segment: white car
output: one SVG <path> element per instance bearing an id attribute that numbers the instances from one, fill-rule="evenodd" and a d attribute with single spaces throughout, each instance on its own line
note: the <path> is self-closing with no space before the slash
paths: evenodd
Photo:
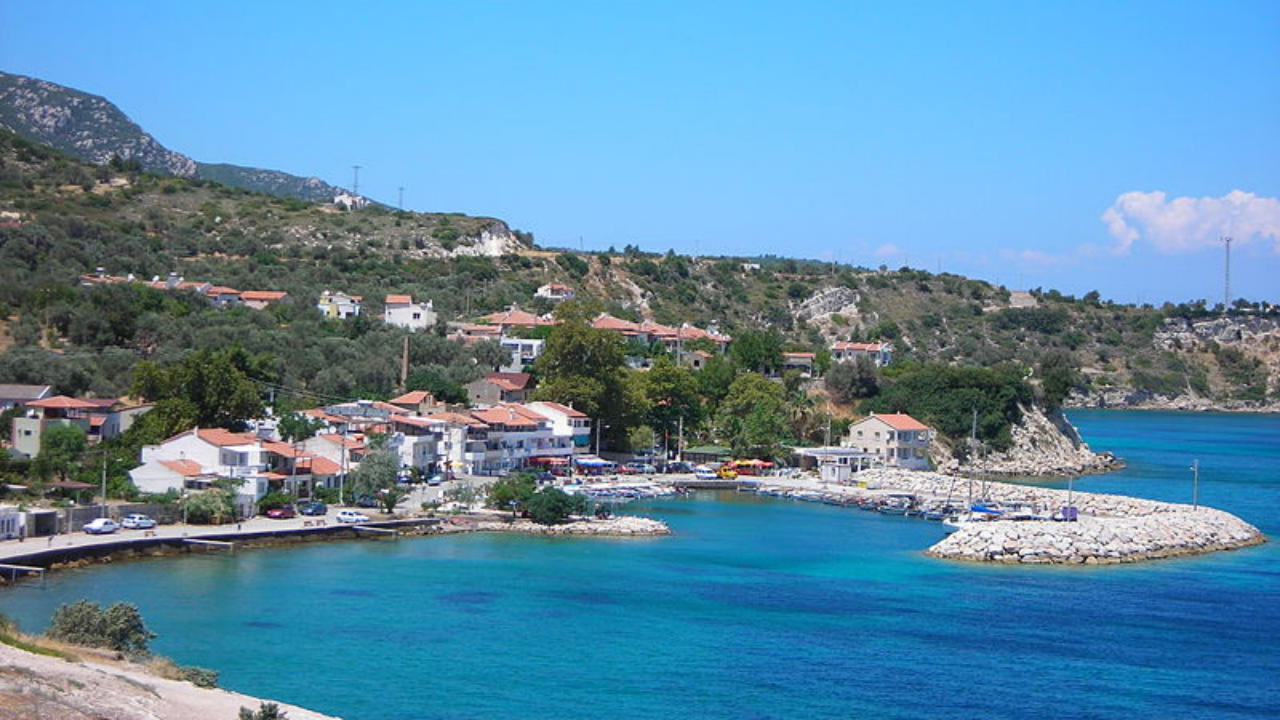
<path id="1" fill-rule="evenodd" d="M 699 466 L 695 468 L 695 478 L 702 480 L 717 480 L 721 478 L 716 471 L 706 466 Z"/>
<path id="2" fill-rule="evenodd" d="M 355 523 L 368 522 L 371 518 L 366 515 L 350 509 L 345 509 L 339 511 L 336 515 L 336 520 L 341 523 Z"/>
<path id="3" fill-rule="evenodd" d="M 116 532 L 121 527 L 116 522 L 108 518 L 97 518 L 86 524 L 82 528 L 87 534 L 108 534 Z"/>
<path id="4" fill-rule="evenodd" d="M 122 528 L 129 529 L 150 529 L 156 527 L 156 521 L 144 514 L 129 514 L 124 517 L 120 524 Z"/>

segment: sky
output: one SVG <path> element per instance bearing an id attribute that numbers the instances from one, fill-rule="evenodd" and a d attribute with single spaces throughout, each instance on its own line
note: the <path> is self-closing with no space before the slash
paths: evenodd
<path id="1" fill-rule="evenodd" d="M 486 2 L 27 2 L 0 0 L 0 70 L 37 77 L 106 97 L 169 148 L 198 159 L 285 170 L 350 188 L 357 163 L 362 194 L 412 209 L 499 217 L 547 246 L 594 249 L 631 244 L 657 252 L 786 256 L 960 273 L 1017 288 L 1043 287 L 1143 304 L 1224 297 L 1223 235 L 1232 237 L 1231 296 L 1280 302 L 1280 1 L 1000 2 Z"/>

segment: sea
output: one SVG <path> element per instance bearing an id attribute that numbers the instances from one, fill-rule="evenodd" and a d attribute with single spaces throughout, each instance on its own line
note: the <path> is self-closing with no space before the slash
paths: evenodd
<path id="1" fill-rule="evenodd" d="M 625 511 L 664 519 L 675 533 L 663 538 L 597 539 L 478 535 L 362 541 L 139 561 L 53 573 L 44 589 L 29 584 L 0 593 L 0 609 L 30 631 L 41 631 L 57 604 L 82 599 L 135 602 L 158 637 L 152 648 L 182 663 L 217 669 L 223 686 L 353 720 L 499 718 L 1280 718 L 1280 551 L 1276 543 L 1206 556 L 1106 567 L 991 567 L 932 559 L 922 553 L 945 532 L 939 523 L 747 494 L 705 493 L 688 498 L 629 504 Z M 1122 472 L 1072 479 L 1075 489 L 1190 502 L 1195 491 L 1192 462 L 1199 460 L 1199 501 L 1237 514 L 1277 539 L 1280 530 L 1280 416 L 1077 410 L 1069 415 L 1095 450 L 1110 450 L 1128 461 Z"/>

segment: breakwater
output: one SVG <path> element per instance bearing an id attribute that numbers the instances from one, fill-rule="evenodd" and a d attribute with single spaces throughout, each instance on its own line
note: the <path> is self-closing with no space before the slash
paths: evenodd
<path id="1" fill-rule="evenodd" d="M 1048 514 L 1069 505 L 1078 509 L 1077 522 L 998 519 L 960 523 L 957 530 L 925 551 L 930 555 L 948 559 L 985 562 L 1045 564 L 1116 564 L 1212 552 L 1259 544 L 1267 540 L 1259 530 L 1234 515 L 1212 508 L 1154 501 L 1119 495 L 1076 492 L 1006 483 L 972 481 L 979 496 L 985 501 L 1006 506 L 1020 506 Z M 762 492 L 786 494 L 806 499 L 850 504 L 895 494 L 910 494 L 925 504 L 962 506 L 969 494 L 970 480 L 936 473 L 899 470 L 870 470 L 854 475 L 855 485 L 822 484 L 811 480 L 777 480 L 761 488 Z"/>

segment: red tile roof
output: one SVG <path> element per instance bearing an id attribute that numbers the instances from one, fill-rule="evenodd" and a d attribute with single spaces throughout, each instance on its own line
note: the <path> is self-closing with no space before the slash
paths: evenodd
<path id="1" fill-rule="evenodd" d="M 814 359 L 817 354 L 810 352 L 785 352 L 783 354 L 784 358 L 805 359 Z"/>
<path id="2" fill-rule="evenodd" d="M 392 399 L 389 402 L 396 405 L 418 405 L 424 402 L 430 401 L 434 401 L 434 397 L 432 393 L 425 391 L 411 391 Z"/>
<path id="3" fill-rule="evenodd" d="M 610 330 L 621 332 L 638 332 L 640 329 L 640 325 L 629 321 L 606 314 L 601 314 L 592 323 L 592 327 L 597 329 Z"/>
<path id="4" fill-rule="evenodd" d="M 194 461 L 188 460 L 162 460 L 158 463 L 169 469 L 185 477 L 190 477 L 204 474 L 204 470 L 200 464 Z"/>
<path id="5" fill-rule="evenodd" d="M 480 410 L 476 410 L 471 413 L 474 417 L 490 425 L 501 425 L 513 427 L 537 427 L 538 421 L 515 411 L 511 405 Z"/>
<path id="6" fill-rule="evenodd" d="M 205 429 L 197 429 L 196 434 L 201 440 L 217 446 L 229 446 L 253 444 L 257 444 L 260 439 L 252 433 L 235 433 L 219 428 L 209 428 Z"/>
<path id="7" fill-rule="evenodd" d="M 888 343 L 878 343 L 856 342 L 841 341 L 836 343 L 832 347 L 833 350 L 851 352 L 849 351 L 872 352 L 879 352 L 888 347 Z"/>
<path id="8" fill-rule="evenodd" d="M 358 450 L 364 448 L 364 443 L 361 441 L 345 437 L 339 434 L 322 434 L 317 436 L 331 443 L 339 445 L 351 450 Z"/>
<path id="9" fill-rule="evenodd" d="M 277 301 L 287 297 L 287 293 L 282 291 L 268 291 L 246 290 L 241 293 L 241 298 L 246 301 L 250 300 L 261 301 Z"/>
<path id="10" fill-rule="evenodd" d="M 508 326 L 534 327 L 545 323 L 532 313 L 514 307 L 504 311 L 498 312 L 483 316 L 479 319 L 491 325 Z"/>
<path id="11" fill-rule="evenodd" d="M 385 305 L 402 305 L 413 303 L 411 295 L 387 295 L 385 299 Z"/>
<path id="12" fill-rule="evenodd" d="M 338 463 L 323 457 L 310 457 L 308 462 L 301 467 L 308 468 L 311 474 L 320 475 L 335 475 L 341 473 L 341 467 Z"/>
<path id="13" fill-rule="evenodd" d="M 429 418 L 435 420 L 452 424 L 456 424 L 467 425 L 473 427 L 488 427 L 485 423 L 477 418 L 466 414 L 451 412 L 432 414 Z"/>
<path id="14" fill-rule="evenodd" d="M 531 375 L 526 373 L 513 373 L 491 372 L 485 375 L 486 380 L 496 385 L 504 391 L 518 391 L 527 389 L 531 379 Z"/>
<path id="15" fill-rule="evenodd" d="M 100 405 L 92 401 L 69 397 L 63 395 L 59 395 L 48 398 L 25 403 L 27 407 L 54 409 L 98 409 Z"/>
<path id="16" fill-rule="evenodd" d="M 895 429 L 900 430 L 929 430 L 932 429 L 907 414 L 873 414 L 870 419 L 872 418 L 881 420 Z"/>

